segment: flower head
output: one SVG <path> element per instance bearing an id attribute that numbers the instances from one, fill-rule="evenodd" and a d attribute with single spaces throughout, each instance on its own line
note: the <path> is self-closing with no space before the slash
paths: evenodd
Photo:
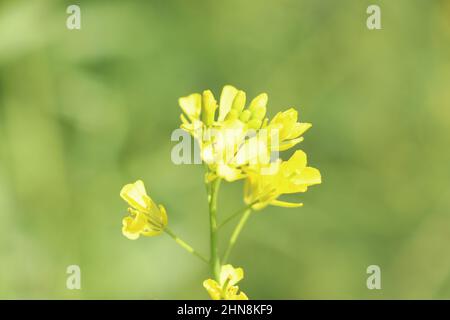
<path id="1" fill-rule="evenodd" d="M 266 116 L 268 97 L 267 93 L 262 93 L 253 99 L 246 108 L 246 93 L 230 85 L 226 85 L 223 89 L 218 103 L 209 89 L 200 94 L 196 93 L 179 99 L 180 106 L 183 111 L 181 118 L 182 123 L 181 127 L 198 140 L 202 159 L 209 167 L 208 181 L 219 177 L 229 181 L 245 178 L 246 174 L 245 167 L 251 164 L 267 164 L 270 160 L 271 152 L 287 150 L 303 140 L 301 135 L 312 125 L 298 122 L 298 113 L 293 109 L 278 113 L 270 123 Z M 266 130 L 269 134 L 261 134 Z"/>
<path id="2" fill-rule="evenodd" d="M 223 88 L 218 104 L 210 90 L 206 90 L 201 94 L 195 93 L 179 99 L 180 106 L 184 113 L 180 116 L 182 123 L 181 127 L 198 140 L 202 159 L 208 166 L 210 170 L 207 180 L 212 180 L 218 177 L 223 178 L 228 181 L 232 181 L 244 178 L 242 167 L 248 162 L 248 158 L 255 157 L 256 152 L 267 152 L 265 147 L 258 151 L 252 150 L 249 156 L 243 157 L 243 151 L 239 152 L 247 140 L 249 130 L 258 131 L 267 120 L 265 116 L 268 97 L 264 92 L 252 100 L 246 109 L 246 93 L 232 86 L 228 85 Z"/>
<path id="3" fill-rule="evenodd" d="M 123 224 L 122 231 L 123 235 L 132 240 L 138 239 L 140 235 L 149 236 L 155 236 L 160 234 L 164 229 L 168 222 L 168 220 L 165 208 L 161 205 L 157 206 L 147 194 L 144 184 L 140 179 L 134 183 L 125 185 L 121 190 L 120 195 L 130 206 L 128 209 L 130 216 L 125 217 L 122 222 Z"/>
<path id="4" fill-rule="evenodd" d="M 244 278 L 244 272 L 242 268 L 234 268 L 231 264 L 221 266 L 220 276 L 219 282 L 212 279 L 204 280 L 203 285 L 210 295 L 211 299 L 216 300 L 248 300 L 248 298 L 244 292 L 239 293 L 239 287 L 235 285 Z"/>
<path id="5" fill-rule="evenodd" d="M 278 151 L 282 151 L 287 150 L 304 140 L 302 136 L 312 125 L 309 123 L 304 123 L 298 122 L 298 113 L 295 109 L 291 108 L 285 111 L 277 113 L 273 119 L 270 122 L 268 126 L 268 130 L 272 131 L 276 130 L 278 134 L 278 140 L 276 144 Z"/>
<path id="6" fill-rule="evenodd" d="M 321 183 L 321 175 L 318 169 L 307 167 L 307 156 L 303 151 L 297 150 L 288 161 L 279 161 L 268 166 L 255 166 L 248 169 L 246 182 L 245 183 L 244 198 L 246 203 L 252 205 L 252 209 L 259 210 L 269 205 L 285 207 L 298 207 L 304 205 L 301 203 L 292 203 L 278 200 L 278 197 L 284 194 L 301 193 L 306 192 L 309 186 Z"/>

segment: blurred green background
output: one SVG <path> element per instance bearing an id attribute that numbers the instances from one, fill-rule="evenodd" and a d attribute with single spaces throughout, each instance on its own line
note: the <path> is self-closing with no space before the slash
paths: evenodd
<path id="1" fill-rule="evenodd" d="M 450 298 L 450 1 L 388 0 L 156 1 L 50 1 L 13 0 L 0 2 L 0 298 L 89 299 L 207 299 L 202 283 L 208 273 L 208 268 L 181 249 L 166 235 L 130 241 L 121 235 L 121 220 L 128 206 L 118 197 L 122 185 L 143 178 L 152 197 L 168 209 L 171 228 L 200 251 L 208 253 L 209 229 L 202 165 L 175 166 L 171 161 L 171 132 L 179 126 L 178 97 L 211 88 L 218 96 L 223 85 L 232 84 L 244 90 L 252 97 L 261 92 L 269 93 L 269 116 L 294 105 L 300 112 L 301 120 L 314 123 L 300 147 L 308 153 L 310 164 L 323 172 L 323 183 L 302 196 L 305 206 L 298 209 L 270 208 L 251 217 L 229 262 L 245 269 L 246 275 L 240 286 L 252 299 Z M 242 206 L 242 183 L 222 185 L 218 213 L 222 218 Z M 366 7 L 371 4 L 381 5 L 383 30 L 369 31 L 366 27 Z M 82 30 L 66 30 L 66 9 L 69 4 L 81 5 Z M 82 290 L 66 290 L 66 267 L 74 263 L 81 267 Z M 373 264 L 381 266 L 382 290 L 366 289 L 366 267 Z"/>

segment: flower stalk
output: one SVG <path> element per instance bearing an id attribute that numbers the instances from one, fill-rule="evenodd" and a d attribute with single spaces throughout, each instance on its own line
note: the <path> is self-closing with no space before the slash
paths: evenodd
<path id="1" fill-rule="evenodd" d="M 226 250 L 223 259 L 223 263 L 225 264 L 226 263 L 233 248 L 243 228 L 250 216 L 252 212 L 250 208 L 245 211 L 236 227 L 235 228 L 230 238 L 227 249 Z"/>
<path id="2" fill-rule="evenodd" d="M 251 208 L 254 203 L 248 205 L 243 208 L 240 209 L 225 219 L 219 224 L 218 229 L 220 229 L 237 217 L 243 214 L 248 210 L 251 209 Z"/>
<path id="3" fill-rule="evenodd" d="M 214 279 L 219 280 L 220 268 L 220 258 L 218 252 L 218 240 L 217 209 L 217 203 L 218 193 L 220 185 L 221 179 L 217 178 L 209 184 L 208 191 L 209 212 L 210 220 L 210 261 L 211 273 Z"/>
<path id="4" fill-rule="evenodd" d="M 179 104 L 183 112 L 180 116 L 182 129 L 191 135 L 198 145 L 200 158 L 206 168 L 205 183 L 208 201 L 210 232 L 210 252 L 209 259 L 198 252 L 190 245 L 181 239 L 168 226 L 168 216 L 164 206 L 155 202 L 148 194 L 142 180 L 124 186 L 119 194 L 129 205 L 127 216 L 122 219 L 122 234 L 130 240 L 137 240 L 140 236 L 153 237 L 165 233 L 185 250 L 209 265 L 211 277 L 202 283 L 211 298 L 215 300 L 248 300 L 247 295 L 237 285 L 244 277 L 244 270 L 226 263 L 245 225 L 254 211 L 260 211 L 269 206 L 292 208 L 300 207 L 304 203 L 294 202 L 287 202 L 282 199 L 283 195 L 303 193 L 311 186 L 322 183 L 319 169 L 307 166 L 307 154 L 301 150 L 296 150 L 288 160 L 279 159 L 279 152 L 290 149 L 303 141 L 303 135 L 311 127 L 311 123 L 299 122 L 298 112 L 292 108 L 278 113 L 270 120 L 266 117 L 267 111 L 268 95 L 263 92 L 247 103 L 246 93 L 230 85 L 225 85 L 218 101 L 210 90 L 205 90 L 202 94 L 194 93 L 179 99 Z M 219 190 L 222 180 L 229 182 L 244 180 L 244 201 L 246 206 L 218 223 L 217 206 Z M 218 230 L 240 216 L 240 218 L 229 239 L 224 255 L 219 254 Z M 190 139 L 187 146 L 191 147 Z"/>
<path id="5" fill-rule="evenodd" d="M 164 232 L 174 239 L 176 243 L 180 245 L 181 247 L 190 253 L 197 257 L 204 262 L 208 264 L 209 264 L 209 260 L 199 253 L 188 244 L 177 236 L 176 234 L 167 227 L 164 230 Z"/>

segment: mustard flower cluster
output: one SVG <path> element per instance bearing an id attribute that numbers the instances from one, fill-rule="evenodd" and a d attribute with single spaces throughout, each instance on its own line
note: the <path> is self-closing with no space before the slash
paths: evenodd
<path id="1" fill-rule="evenodd" d="M 311 123 L 299 122 L 298 112 L 293 108 L 277 113 L 270 121 L 267 115 L 268 94 L 262 92 L 248 103 L 246 93 L 228 84 L 223 89 L 218 102 L 210 90 L 192 94 L 179 99 L 179 104 L 182 110 L 180 127 L 195 138 L 199 146 L 201 159 L 206 164 L 205 183 L 207 187 L 210 219 L 210 257 L 206 258 L 177 236 L 167 227 L 168 220 L 165 208 L 157 204 L 149 197 L 142 181 L 124 186 L 120 195 L 129 205 L 129 215 L 123 219 L 122 234 L 133 241 L 141 236 L 155 236 L 165 232 L 185 249 L 210 265 L 212 278 L 203 281 L 203 285 L 213 300 L 248 300 L 247 294 L 239 291 L 237 283 L 244 278 L 243 268 L 235 268 L 226 262 L 242 229 L 252 212 L 261 210 L 270 205 L 291 208 L 303 206 L 302 202 L 288 202 L 280 199 L 283 195 L 305 193 L 311 185 L 321 184 L 321 175 L 318 169 L 308 166 L 306 152 L 297 149 L 288 160 L 284 160 L 279 157 L 279 152 L 291 149 L 303 141 L 303 134 L 311 127 Z M 232 182 L 244 179 L 244 191 L 243 200 L 246 205 L 243 209 L 223 220 L 219 225 L 217 221 L 217 198 L 221 180 Z M 240 215 L 240 219 L 231 235 L 225 254 L 220 258 L 218 247 L 218 232 L 221 227 Z"/>
<path id="2" fill-rule="evenodd" d="M 208 164 L 207 182 L 221 177 L 227 181 L 234 181 L 240 179 L 245 179 L 245 200 L 247 204 L 253 204 L 253 209 L 259 210 L 269 205 L 289 207 L 302 205 L 278 200 L 278 197 L 284 194 L 306 192 L 308 186 L 321 183 L 321 176 L 319 170 L 307 166 L 306 154 L 298 150 L 289 160 L 285 161 L 278 159 L 274 162 L 270 161 L 272 151 L 285 151 L 295 146 L 303 140 L 302 135 L 313 125 L 298 121 L 298 112 L 292 108 L 276 114 L 270 122 L 266 116 L 268 97 L 267 93 L 261 93 L 246 106 L 246 93 L 227 84 L 223 89 L 218 103 L 209 89 L 200 94 L 196 93 L 179 99 L 179 104 L 184 113 L 180 115 L 182 123 L 181 127 L 191 134 L 199 143 L 202 160 Z"/>

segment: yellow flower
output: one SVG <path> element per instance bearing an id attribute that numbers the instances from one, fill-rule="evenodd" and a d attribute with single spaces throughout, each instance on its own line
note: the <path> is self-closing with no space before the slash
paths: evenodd
<path id="1" fill-rule="evenodd" d="M 276 144 L 278 151 L 283 151 L 289 149 L 304 140 L 302 136 L 312 125 L 309 123 L 303 123 L 297 122 L 298 118 L 298 113 L 295 109 L 291 108 L 283 112 L 279 112 L 270 122 L 267 128 L 271 132 L 277 129 L 278 135 L 278 140 Z"/>
<path id="2" fill-rule="evenodd" d="M 242 268 L 235 268 L 231 264 L 223 265 L 221 268 L 219 283 L 212 279 L 204 280 L 203 285 L 213 300 L 248 300 L 248 298 L 244 292 L 238 293 L 239 289 L 236 285 L 244 276 L 244 272 Z"/>
<path id="3" fill-rule="evenodd" d="M 231 182 L 245 177 L 241 168 L 248 163 L 251 158 L 255 158 L 257 153 L 267 153 L 267 142 L 261 150 L 252 150 L 243 157 L 243 151 L 239 152 L 242 146 L 247 145 L 249 130 L 259 130 L 262 126 L 267 124 L 265 117 L 268 97 L 264 92 L 252 100 L 246 109 L 246 95 L 244 91 L 239 90 L 232 86 L 227 85 L 223 88 L 218 105 L 211 91 L 207 90 L 201 94 L 195 93 L 179 99 L 180 106 L 184 113 L 180 116 L 182 123 L 181 127 L 198 140 L 203 161 L 208 164 L 211 173 L 206 177 L 209 181 L 219 177 Z M 247 151 L 248 147 L 243 149 Z"/>
<path id="4" fill-rule="evenodd" d="M 196 93 L 190 95 L 179 99 L 179 105 L 184 113 L 180 116 L 182 123 L 181 127 L 192 134 L 193 136 L 198 137 L 195 131 L 207 128 L 229 126 L 230 122 L 238 121 L 248 129 L 260 129 L 265 117 L 268 98 L 267 93 L 262 93 L 252 100 L 247 109 L 245 109 L 246 97 L 245 92 L 237 89 L 230 85 L 225 85 L 222 91 L 218 105 L 213 94 L 210 90 L 205 90 L 202 94 Z M 218 113 L 216 116 L 216 112 L 218 108 Z"/>
<path id="5" fill-rule="evenodd" d="M 278 200 L 278 197 L 284 194 L 301 193 L 306 192 L 309 186 L 321 183 L 321 175 L 318 169 L 307 167 L 307 156 L 303 151 L 297 150 L 288 161 L 284 161 L 278 160 L 277 162 L 266 166 L 254 166 L 248 169 L 244 192 L 244 199 L 247 204 L 252 204 L 252 208 L 256 210 L 260 210 L 268 205 L 272 205 L 284 207 L 298 207 L 304 205 L 301 203 L 292 203 Z"/>
<path id="6" fill-rule="evenodd" d="M 201 129 L 203 124 L 200 118 L 201 108 L 201 104 L 202 98 L 200 94 L 195 93 L 190 95 L 186 97 L 179 98 L 179 104 L 184 113 L 180 116 L 182 123 L 181 128 L 187 131 L 193 135 L 200 129 Z"/>
<path id="7" fill-rule="evenodd" d="M 246 93 L 230 85 L 226 85 L 223 89 L 218 103 L 209 89 L 200 94 L 196 93 L 179 99 L 180 106 L 184 113 L 181 117 L 182 123 L 181 127 L 199 141 L 201 158 L 208 165 L 209 171 L 206 177 L 207 182 L 219 177 L 231 182 L 246 177 L 248 173 L 248 167 L 263 166 L 269 164 L 272 151 L 283 151 L 291 148 L 303 140 L 302 136 L 312 125 L 308 123 L 298 122 L 298 112 L 293 108 L 277 113 L 270 123 L 266 117 L 266 108 L 268 100 L 267 94 L 263 93 L 254 98 L 246 109 Z"/>
<path id="8" fill-rule="evenodd" d="M 144 184 L 140 179 L 134 183 L 125 185 L 120 192 L 120 196 L 132 207 L 128 209 L 130 216 L 124 217 L 122 231 L 123 235 L 132 240 L 138 239 L 140 235 L 149 236 L 155 236 L 161 234 L 168 222 L 168 220 L 165 208 L 161 205 L 157 206 L 147 194 Z"/>

